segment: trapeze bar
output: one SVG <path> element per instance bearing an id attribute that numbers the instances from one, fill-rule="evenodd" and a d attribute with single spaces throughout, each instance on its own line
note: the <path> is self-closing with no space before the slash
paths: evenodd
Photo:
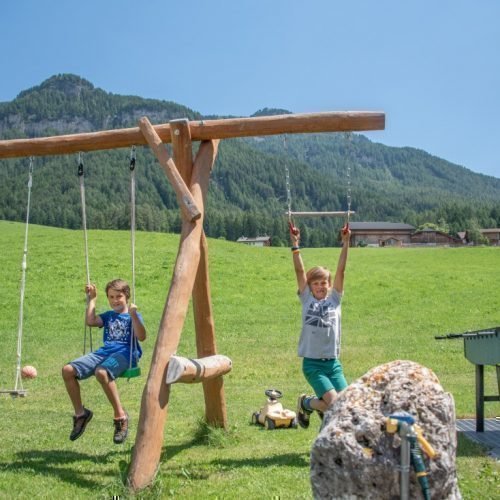
<path id="1" fill-rule="evenodd" d="M 304 133 L 339 132 L 381 130 L 385 129 L 385 112 L 346 111 L 344 112 L 323 112 L 223 119 L 190 121 L 189 126 L 192 141 L 200 141 L 241 137 Z M 54 155 L 128 147 L 134 145 L 146 145 L 146 140 L 138 127 L 77 134 L 38 138 L 6 140 L 0 141 L 0 158 L 31 156 Z M 171 124 L 161 124 L 153 126 L 156 132 L 164 143 L 171 143 Z"/>
<path id="2" fill-rule="evenodd" d="M 355 211 L 326 211 L 324 212 L 286 212 L 287 216 L 288 215 L 299 217 L 316 217 L 329 216 L 333 217 L 337 216 L 340 217 L 355 214 Z"/>

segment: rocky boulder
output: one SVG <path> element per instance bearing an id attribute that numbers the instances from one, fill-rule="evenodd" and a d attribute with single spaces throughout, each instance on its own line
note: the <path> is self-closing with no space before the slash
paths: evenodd
<path id="1" fill-rule="evenodd" d="M 453 397 L 444 391 L 433 371 L 414 362 L 397 360 L 374 368 L 350 385 L 338 398 L 325 414 L 322 427 L 313 445 L 311 456 L 311 481 L 313 494 L 316 499 L 400 499 L 400 449 L 401 439 L 398 433 L 388 433 L 386 426 L 388 417 L 398 412 L 406 412 L 413 416 L 417 425 L 422 429 L 425 438 L 436 452 L 436 456 L 431 460 L 423 453 L 432 499 L 460 499 L 456 471 L 455 460 L 457 443 Z M 414 470 L 410 468 L 410 499 L 424 498 Z"/>

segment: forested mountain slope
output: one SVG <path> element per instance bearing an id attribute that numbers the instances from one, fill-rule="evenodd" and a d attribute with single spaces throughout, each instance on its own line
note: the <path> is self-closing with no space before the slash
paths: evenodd
<path id="1" fill-rule="evenodd" d="M 271 235 L 275 245 L 287 242 L 286 212 L 287 206 L 286 169 L 289 173 L 292 210 L 346 210 L 349 186 L 356 221 L 398 221 L 416 225 L 431 222 L 448 225 L 451 232 L 477 227 L 500 227 L 500 180 L 475 173 L 417 149 L 389 147 L 372 142 L 361 134 L 305 134 L 297 135 L 221 140 L 218 157 L 211 178 L 205 229 L 209 236 L 234 240 L 241 236 Z M 136 126 L 139 117 L 148 116 L 152 123 L 165 123 L 175 118 L 210 119 L 178 103 L 108 93 L 76 75 L 56 75 L 33 88 L 21 92 L 12 102 L 0 103 L 0 139 L 55 135 Z M 122 149 L 83 154 L 89 227 L 102 228 L 125 228 L 129 225 L 128 176 L 129 150 Z M 31 222 L 73 228 L 81 227 L 77 157 L 72 154 L 35 159 Z M 143 230 L 179 231 L 180 223 L 175 197 L 162 170 L 148 148 L 138 147 L 137 152 L 137 226 Z M 0 161 L 0 219 L 24 220 L 26 207 L 27 158 Z M 336 244 L 336 230 L 343 221 L 329 219 L 302 221 L 304 244 L 315 246 Z M 255 114 L 285 113 L 285 110 L 264 109 Z"/>

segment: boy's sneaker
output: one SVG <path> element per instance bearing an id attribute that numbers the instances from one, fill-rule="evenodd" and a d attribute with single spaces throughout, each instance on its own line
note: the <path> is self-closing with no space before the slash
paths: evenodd
<path id="1" fill-rule="evenodd" d="M 310 415 L 312 412 L 312 410 L 306 410 L 303 404 L 304 400 L 307 396 L 305 393 L 299 396 L 297 404 L 297 418 L 299 425 L 303 428 L 309 428 Z"/>
<path id="2" fill-rule="evenodd" d="M 70 435 L 70 440 L 73 441 L 79 438 L 83 433 L 88 423 L 92 419 L 93 415 L 93 411 L 84 408 L 84 413 L 80 416 L 73 416 L 73 427 L 72 431 Z"/>
<path id="3" fill-rule="evenodd" d="M 127 437 L 128 433 L 129 418 L 127 413 L 126 416 L 118 419 L 113 419 L 115 429 L 113 439 L 114 443 L 119 444 L 123 443 Z"/>

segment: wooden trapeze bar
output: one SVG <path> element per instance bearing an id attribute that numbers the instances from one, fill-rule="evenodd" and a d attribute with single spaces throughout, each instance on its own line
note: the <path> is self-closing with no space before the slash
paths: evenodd
<path id="1" fill-rule="evenodd" d="M 348 216 L 355 214 L 355 211 L 325 211 L 321 212 L 286 212 L 287 215 L 298 217 L 321 217 L 325 216 L 336 217 L 340 217 L 350 215 Z"/>
<path id="2" fill-rule="evenodd" d="M 241 137 L 304 133 L 339 132 L 381 130 L 385 129 L 385 112 L 346 111 L 344 112 L 331 112 L 292 114 L 257 117 L 188 121 L 192 141 L 200 141 Z M 6 140 L 0 141 L 0 159 L 7 158 L 33 156 L 54 155 L 119 148 L 148 144 L 139 127 L 119 129 L 86 133 L 37 138 Z M 153 126 L 163 143 L 171 143 L 171 123 Z"/>

